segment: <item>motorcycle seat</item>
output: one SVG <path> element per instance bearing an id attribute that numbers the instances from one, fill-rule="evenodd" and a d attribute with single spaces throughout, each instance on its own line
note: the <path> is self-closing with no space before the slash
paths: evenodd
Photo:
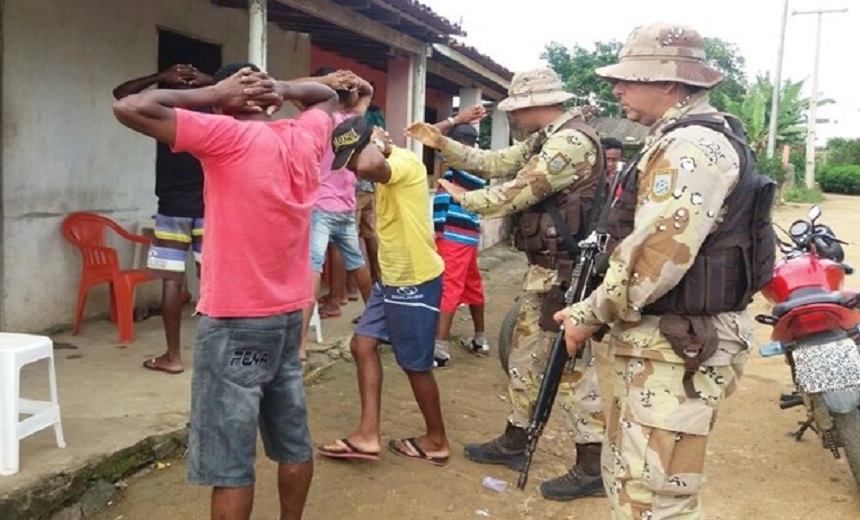
<path id="1" fill-rule="evenodd" d="M 851 297 L 841 291 L 834 291 L 830 292 L 824 291 L 817 291 L 813 293 L 799 294 L 795 297 L 791 297 L 786 301 L 776 305 L 773 309 L 773 315 L 778 318 L 799 307 L 814 304 L 828 304 L 845 305 Z"/>

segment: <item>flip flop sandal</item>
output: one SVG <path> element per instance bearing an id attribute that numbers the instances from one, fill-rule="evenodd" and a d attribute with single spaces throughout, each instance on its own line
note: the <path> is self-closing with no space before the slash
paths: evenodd
<path id="1" fill-rule="evenodd" d="M 409 459 L 428 463 L 435 466 L 445 466 L 449 460 L 449 456 L 440 457 L 427 455 L 420 447 L 417 443 L 415 438 L 407 438 L 399 441 L 402 446 L 408 446 L 415 453 L 410 453 L 406 451 L 398 445 L 398 441 L 394 440 L 389 441 L 388 446 L 390 451 L 399 456 Z"/>
<path id="2" fill-rule="evenodd" d="M 344 438 L 335 442 L 342 444 L 343 449 L 339 450 L 333 449 L 329 449 L 324 446 L 319 446 L 316 451 L 321 455 L 331 458 L 363 460 L 368 460 L 372 461 L 379 460 L 379 453 L 362 450 L 354 445 L 347 439 Z"/>
<path id="3" fill-rule="evenodd" d="M 154 371 L 158 371 L 173 375 L 177 375 L 183 373 L 185 369 L 176 370 L 161 366 L 157 364 L 157 358 L 152 358 L 143 362 L 143 368 Z"/>

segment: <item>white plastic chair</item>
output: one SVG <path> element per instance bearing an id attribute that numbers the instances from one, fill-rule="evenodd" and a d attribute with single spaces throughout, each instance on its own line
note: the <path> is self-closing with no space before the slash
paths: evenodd
<path id="1" fill-rule="evenodd" d="M 321 319 L 319 315 L 318 308 L 318 304 L 315 304 L 312 316 L 309 323 L 309 326 L 314 328 L 316 336 L 316 342 L 321 345 L 323 341 L 321 330 Z"/>
<path id="2" fill-rule="evenodd" d="M 0 475 L 13 475 L 19 471 L 19 448 L 20 440 L 49 426 L 53 426 L 58 447 L 65 448 L 61 423 L 60 408 L 58 403 L 52 341 L 49 337 L 25 334 L 0 333 Z M 47 359 L 50 391 L 50 401 L 40 401 L 20 398 L 20 371 L 23 366 L 42 359 Z M 19 414 L 30 415 L 23 420 L 19 421 Z"/>

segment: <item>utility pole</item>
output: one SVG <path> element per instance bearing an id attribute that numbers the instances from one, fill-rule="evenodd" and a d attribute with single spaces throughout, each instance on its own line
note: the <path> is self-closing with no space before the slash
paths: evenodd
<path id="1" fill-rule="evenodd" d="M 818 96 L 818 79 L 821 37 L 822 18 L 824 14 L 843 13 L 848 12 L 847 8 L 838 9 L 802 11 L 794 11 L 792 15 L 804 15 L 813 14 L 817 15 L 817 29 L 814 66 L 812 82 L 812 92 L 810 100 L 810 105 L 808 117 L 808 128 L 806 148 L 805 177 L 805 184 L 808 189 L 813 189 L 815 180 L 816 125 Z"/>
<path id="2" fill-rule="evenodd" d="M 784 4 L 781 21 L 780 38 L 778 48 L 778 55 L 773 86 L 773 91 L 767 142 L 767 157 L 773 157 L 775 149 L 778 118 L 778 111 L 782 80 L 781 75 L 783 59 L 786 28 L 788 15 L 789 0 L 784 0 Z"/>

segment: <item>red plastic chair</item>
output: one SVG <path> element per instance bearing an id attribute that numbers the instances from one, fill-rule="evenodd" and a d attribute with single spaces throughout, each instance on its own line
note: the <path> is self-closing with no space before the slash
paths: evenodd
<path id="1" fill-rule="evenodd" d="M 119 265 L 116 250 L 106 245 L 107 230 L 112 230 L 124 239 L 144 244 L 151 244 L 150 238 L 128 232 L 111 219 L 94 213 L 71 213 L 63 222 L 62 231 L 65 238 L 80 250 L 82 261 L 82 269 L 78 294 L 76 314 L 72 334 L 77 335 L 80 329 L 83 312 L 88 292 L 92 287 L 102 283 L 110 284 L 111 308 L 111 321 L 118 324 L 120 342 L 129 343 L 134 341 L 134 324 L 133 317 L 135 286 L 140 283 L 153 280 L 144 269 L 134 269 L 122 270 Z"/>

